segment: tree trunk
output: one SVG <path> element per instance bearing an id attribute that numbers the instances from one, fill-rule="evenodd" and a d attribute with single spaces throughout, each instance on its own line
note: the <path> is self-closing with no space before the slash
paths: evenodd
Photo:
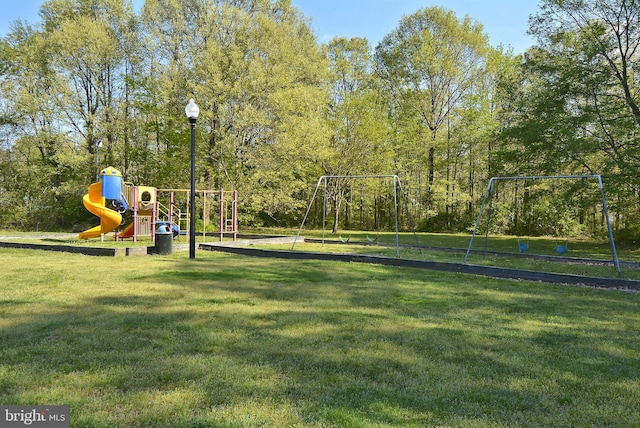
<path id="1" fill-rule="evenodd" d="M 332 229 L 332 233 L 337 233 L 339 228 L 339 216 L 341 204 L 341 200 L 342 198 L 340 192 L 337 192 L 335 196 L 334 205 L 334 220 Z"/>
<path id="2" fill-rule="evenodd" d="M 428 159 L 428 193 L 427 206 L 428 210 L 433 210 L 433 195 L 434 173 L 434 165 L 435 151 L 435 147 L 431 146 L 429 150 Z"/>

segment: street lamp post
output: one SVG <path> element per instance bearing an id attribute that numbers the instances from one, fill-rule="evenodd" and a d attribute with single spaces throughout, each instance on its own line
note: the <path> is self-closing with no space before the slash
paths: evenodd
<path id="1" fill-rule="evenodd" d="M 195 219 L 196 215 L 195 204 L 195 192 L 196 194 L 195 185 L 195 127 L 199 112 L 199 108 L 192 97 L 184 110 L 190 123 L 191 131 L 191 175 L 190 182 L 191 186 L 190 191 L 190 221 L 189 230 L 190 234 L 189 257 L 191 259 L 195 259 Z"/>
<path id="2" fill-rule="evenodd" d="M 95 144 L 96 164 L 96 182 L 99 181 L 100 177 L 99 156 L 99 149 L 103 147 L 102 141 L 101 139 L 97 139 L 96 141 L 95 139 Z"/>

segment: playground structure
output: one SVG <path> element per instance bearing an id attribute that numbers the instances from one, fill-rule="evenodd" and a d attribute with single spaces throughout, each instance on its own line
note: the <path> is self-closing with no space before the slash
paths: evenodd
<path id="1" fill-rule="evenodd" d="M 99 237 L 103 239 L 105 234 L 117 229 L 120 225 L 122 221 L 122 213 L 128 209 L 127 201 L 122 196 L 122 176 L 120 172 L 114 168 L 110 167 L 100 171 L 100 178 L 97 182 L 90 185 L 88 189 L 88 193 L 83 197 L 83 204 L 88 211 L 97 216 L 100 220 L 100 225 L 91 228 L 79 234 L 79 239 L 87 239 Z M 106 200 L 111 200 L 115 209 L 106 207 Z"/>
<path id="2" fill-rule="evenodd" d="M 181 189 L 159 189 L 149 186 L 138 186 L 123 181 L 121 172 L 110 166 L 100 172 L 98 181 L 90 185 L 87 194 L 82 198 L 85 208 L 100 219 L 100 224 L 79 234 L 80 240 L 100 237 L 102 241 L 107 233 L 114 232 L 115 240 L 132 238 L 135 243 L 141 237 L 149 235 L 154 242 L 156 225 L 165 224 L 172 230 L 175 238 L 187 233 L 189 223 L 189 190 Z M 238 200 L 237 190 L 232 192 L 232 198 L 229 202 L 225 200 L 225 192 L 222 188 L 221 191 L 197 190 L 197 194 L 202 196 L 203 206 L 203 236 L 206 240 L 206 230 L 211 212 L 212 203 L 217 197 L 219 209 L 219 240 L 223 241 L 225 233 L 231 233 L 234 242 L 237 238 L 238 228 L 237 214 Z M 122 231 L 118 231 L 124 220 L 123 213 L 131 211 L 132 220 Z M 184 203 L 178 201 L 176 195 L 184 192 L 186 196 Z M 106 206 L 109 201 L 111 207 Z M 166 201 L 164 205 L 160 200 Z"/>
<path id="3" fill-rule="evenodd" d="M 488 236 L 491 222 L 493 194 L 495 193 L 495 184 L 499 181 L 533 180 L 584 179 L 596 179 L 599 187 L 604 217 L 606 221 L 609 241 L 614 265 L 618 273 L 620 273 L 620 264 L 618 258 L 609 217 L 608 209 L 602 179 L 600 175 L 559 175 L 557 176 L 523 176 L 501 177 L 494 177 L 490 178 L 483 200 L 479 214 L 477 218 L 465 256 L 465 262 L 467 262 L 472 246 L 474 238 L 476 234 L 488 199 L 487 222 L 483 253 L 486 253 L 487 249 Z M 556 243 L 555 250 L 559 255 L 564 255 L 568 250 L 568 239 L 563 243 Z M 518 239 L 518 245 L 520 252 L 526 252 L 529 248 L 529 243 L 528 239 L 524 242 Z"/>
<path id="4" fill-rule="evenodd" d="M 205 241 L 207 235 L 206 231 L 207 227 L 210 223 L 211 213 L 215 204 L 218 208 L 218 229 L 219 241 L 223 241 L 225 234 L 231 234 L 233 241 L 237 240 L 238 230 L 238 194 L 237 190 L 231 191 L 232 197 L 229 201 L 226 196 L 228 192 L 223 189 L 218 191 L 208 190 L 196 190 L 196 197 L 200 197 L 202 202 L 203 224 L 202 236 Z M 167 195 L 168 198 L 167 205 L 157 202 L 158 211 L 167 223 L 178 226 L 179 231 L 188 231 L 189 217 L 190 190 L 186 189 L 157 189 L 158 195 Z M 178 199 L 179 194 L 184 194 L 184 199 L 182 205 Z M 186 208 L 184 210 L 179 207 L 181 206 Z"/>
<path id="5" fill-rule="evenodd" d="M 404 193 L 400 179 L 397 175 L 329 175 L 320 177 L 317 183 L 312 197 L 291 248 L 293 250 L 300 235 L 321 185 L 323 185 L 322 227 L 322 246 L 325 242 L 325 232 L 328 197 L 327 193 L 329 180 L 342 180 L 346 182 L 350 182 L 354 180 L 372 179 L 379 180 L 392 180 L 393 186 L 393 199 L 394 215 L 395 237 L 396 257 L 400 257 L 399 244 L 398 196 L 400 196 L 404 202 L 407 216 L 418 248 L 420 249 L 420 245 L 415 230 L 408 208 L 406 197 Z M 371 239 L 367 234 L 367 240 L 369 244 L 377 243 L 378 238 Z M 350 240 L 350 236 L 344 240 L 341 235 L 338 240 L 342 243 L 348 243 Z"/>

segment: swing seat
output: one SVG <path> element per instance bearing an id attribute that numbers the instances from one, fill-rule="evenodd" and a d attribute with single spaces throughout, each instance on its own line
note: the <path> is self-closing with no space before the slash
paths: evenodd
<path id="1" fill-rule="evenodd" d="M 518 240 L 518 248 L 521 253 L 528 251 L 529 247 L 529 242 L 528 238 L 525 242 L 521 242 L 519 237 Z"/>
<path id="2" fill-rule="evenodd" d="M 339 237 L 340 242 L 344 244 L 349 242 L 351 238 L 351 235 L 349 235 L 349 236 L 345 241 L 341 236 L 340 234 Z"/>
<path id="3" fill-rule="evenodd" d="M 373 239 L 371 239 L 368 235 L 367 233 L 366 237 L 367 241 L 372 244 L 376 243 L 377 245 L 378 239 L 379 237 L 377 236 Z"/>
<path id="4" fill-rule="evenodd" d="M 564 243 L 560 243 L 556 242 L 555 250 L 558 255 L 562 255 L 566 253 L 568 250 L 568 241 L 567 239 Z"/>

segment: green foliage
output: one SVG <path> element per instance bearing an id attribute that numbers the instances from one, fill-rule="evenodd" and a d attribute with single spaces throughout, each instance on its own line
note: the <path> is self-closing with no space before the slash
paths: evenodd
<path id="1" fill-rule="evenodd" d="M 390 116 L 396 124 L 394 137 L 396 166 L 404 172 L 403 179 L 417 188 L 412 197 L 422 200 L 425 195 L 424 206 L 428 224 L 434 216 L 446 217 L 445 222 L 450 226 L 450 214 L 465 196 L 459 189 L 466 188 L 468 196 L 479 178 L 473 173 L 461 175 L 459 165 L 480 164 L 476 156 L 479 139 L 464 139 L 467 124 L 462 119 L 473 114 L 482 115 L 486 107 L 477 96 L 482 92 L 481 84 L 487 72 L 488 39 L 480 24 L 468 17 L 459 20 L 452 11 L 437 6 L 420 10 L 403 18 L 396 29 L 386 36 L 376 49 L 376 71 L 391 99 Z M 492 125 L 488 123 L 481 126 L 490 129 Z M 476 127 L 468 126 L 475 131 Z"/>
<path id="2" fill-rule="evenodd" d="M 499 156 L 505 166 L 521 173 L 599 173 L 604 174 L 609 197 L 628 193 L 629 186 L 638 187 L 638 148 L 636 136 L 640 122 L 637 80 L 631 77 L 637 68 L 637 52 L 640 30 L 637 19 L 640 9 L 636 1 L 614 0 L 599 2 L 566 2 L 550 0 L 542 2 L 541 9 L 531 20 L 531 31 L 542 43 L 526 53 L 518 90 L 514 91 L 513 110 L 504 118 L 508 121 L 501 136 L 507 144 L 502 147 Z M 624 211 L 637 204 L 637 198 L 625 199 L 629 204 Z"/>
<path id="3" fill-rule="evenodd" d="M 421 231 L 440 232 L 445 232 L 449 233 L 454 232 L 463 232 L 467 231 L 472 220 L 463 213 L 456 211 L 454 212 L 441 212 L 432 217 L 425 219 L 418 225 L 417 230 Z"/>
<path id="4" fill-rule="evenodd" d="M 614 233 L 614 239 L 617 244 L 628 246 L 633 248 L 637 248 L 640 241 L 640 225 L 636 224 L 630 224 L 632 225 L 623 228 L 617 229 Z"/>
<path id="5" fill-rule="evenodd" d="M 135 13 L 131 0 L 47 0 L 41 5 L 40 23 L 15 22 L 0 43 L 0 226 L 70 228 L 92 217 L 83 211 L 80 197 L 102 167 L 113 164 L 129 182 L 166 188 L 188 188 L 190 130 L 183 111 L 188 98 L 195 98 L 202 111 L 196 127 L 197 188 L 239 190 L 243 225 L 299 225 L 319 175 L 397 174 L 402 180 L 413 219 L 426 230 L 467 230 L 476 216 L 486 183 L 491 176 L 602 173 L 615 227 L 631 231 L 640 212 L 639 149 L 637 142 L 640 112 L 636 77 L 640 6 L 633 0 L 590 2 L 544 1 L 531 21 L 531 31 L 540 41 L 521 58 L 502 46 L 491 48 L 481 23 L 440 7 L 426 7 L 404 17 L 374 50 L 366 39 L 337 37 L 323 46 L 315 37 L 307 19 L 287 0 L 146 0 L 142 11 Z M 527 204 L 496 206 L 495 230 L 514 233 L 571 235 L 602 232 L 594 200 L 576 205 L 565 191 L 558 200 L 544 193 L 531 193 Z M 328 197 L 335 228 L 378 225 L 383 212 L 368 211 L 354 224 L 349 182 L 336 182 Z"/>

